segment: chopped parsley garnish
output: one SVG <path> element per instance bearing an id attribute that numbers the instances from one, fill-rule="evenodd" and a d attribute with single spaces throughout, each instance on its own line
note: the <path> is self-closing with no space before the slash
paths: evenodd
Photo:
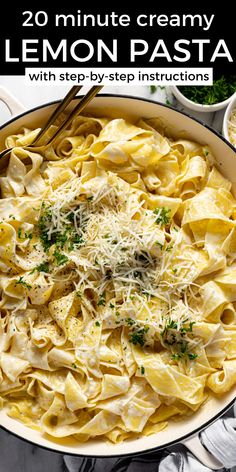
<path id="1" fill-rule="evenodd" d="M 192 332 L 193 330 L 193 326 L 195 323 L 196 322 L 192 321 L 190 322 L 188 327 L 181 327 L 180 330 L 181 333 L 184 334 L 188 332 Z"/>
<path id="2" fill-rule="evenodd" d="M 179 354 L 176 353 L 172 355 L 171 358 L 173 360 L 177 360 L 181 359 L 182 356 Z"/>
<path id="3" fill-rule="evenodd" d="M 139 345 L 138 344 L 142 347 L 143 347 L 146 341 L 145 339 L 145 335 L 149 329 L 148 325 L 142 328 L 141 328 L 137 326 L 131 333 L 129 333 L 130 338 L 129 341 L 135 345 Z"/>
<path id="4" fill-rule="evenodd" d="M 17 235 L 18 233 L 18 238 L 21 239 L 22 239 L 22 228 L 20 227 L 19 226 L 18 231 Z"/>
<path id="5" fill-rule="evenodd" d="M 39 272 L 49 272 L 49 263 L 47 262 L 43 262 L 37 266 L 36 269 Z"/>
<path id="6" fill-rule="evenodd" d="M 111 309 L 115 308 L 115 305 L 114 304 L 110 302 L 109 306 Z"/>
<path id="7" fill-rule="evenodd" d="M 102 294 L 99 299 L 97 305 L 100 306 L 105 306 L 106 304 L 105 297 L 104 299 L 104 294 Z"/>
<path id="8" fill-rule="evenodd" d="M 30 239 L 30 241 L 33 237 L 32 233 L 28 233 L 30 232 L 26 233 L 28 232 L 25 233 L 25 238 L 28 239 Z"/>
<path id="9" fill-rule="evenodd" d="M 27 289 L 30 290 L 32 288 L 30 284 L 29 284 L 25 281 L 24 280 L 23 276 L 20 276 L 18 280 L 15 283 L 15 285 L 21 285 Z"/>
<path id="10" fill-rule="evenodd" d="M 53 207 L 47 207 L 45 203 L 43 203 L 42 208 L 42 213 L 38 225 L 40 238 L 45 251 L 47 252 L 51 245 L 56 245 L 57 249 L 62 249 L 66 246 L 68 249 L 68 251 L 72 251 L 79 245 L 84 243 L 82 236 L 78 234 L 74 226 L 74 221 L 75 215 L 72 211 L 65 217 L 68 222 L 64 222 L 62 231 L 57 231 L 53 223 L 52 219 L 53 211 Z M 49 233 L 49 229 L 52 231 Z"/>
<path id="11" fill-rule="evenodd" d="M 49 271 L 49 263 L 45 261 L 46 262 L 43 262 L 34 268 L 30 273 L 34 273 L 36 271 L 40 272 L 44 272 L 48 273 Z"/>
<path id="12" fill-rule="evenodd" d="M 100 322 L 98 321 L 96 321 L 95 324 L 98 328 L 100 326 Z"/>
<path id="13" fill-rule="evenodd" d="M 52 219 L 52 211 L 50 207 L 46 207 L 46 205 L 43 201 L 42 206 L 43 212 L 41 216 L 40 217 L 38 226 L 40 239 L 42 243 L 43 247 L 46 252 L 48 251 L 50 247 L 54 242 L 53 240 L 49 239 L 48 234 L 48 224 L 51 223 Z"/>
<path id="14" fill-rule="evenodd" d="M 71 366 L 75 369 L 77 369 L 77 367 L 75 363 L 72 363 Z"/>
<path id="15" fill-rule="evenodd" d="M 199 356 L 197 354 L 189 353 L 188 352 L 188 356 L 190 360 L 193 360 L 197 358 Z"/>
<path id="16" fill-rule="evenodd" d="M 23 234 L 23 231 L 21 227 L 19 227 L 18 230 L 18 238 L 21 239 L 32 239 L 33 236 L 32 233 L 26 232 Z"/>
<path id="17" fill-rule="evenodd" d="M 173 248 L 173 243 L 171 243 L 166 247 L 165 251 L 166 249 L 166 252 L 170 252 Z"/>
<path id="18" fill-rule="evenodd" d="M 73 251 L 75 248 L 84 243 L 82 236 L 75 232 L 73 233 L 75 234 L 71 235 L 70 242 L 68 248 L 69 251 Z"/>
<path id="19" fill-rule="evenodd" d="M 56 233 L 55 239 L 56 239 L 55 241 L 58 247 L 63 248 L 68 239 L 68 232 L 66 229 L 65 232 L 61 233 Z"/>
<path id="20" fill-rule="evenodd" d="M 69 260 L 67 256 L 61 253 L 57 250 L 55 250 L 53 254 L 56 260 L 58 266 L 60 266 L 64 264 Z"/>
<path id="21" fill-rule="evenodd" d="M 142 365 L 140 369 L 142 375 L 144 375 L 145 371 L 145 369 Z"/>
<path id="22" fill-rule="evenodd" d="M 72 212 L 70 212 L 67 216 L 66 218 L 71 222 L 75 221 L 74 220 L 74 213 Z"/>
<path id="23" fill-rule="evenodd" d="M 160 333 L 162 337 L 166 334 L 169 329 L 177 329 L 178 325 L 177 324 L 174 320 L 169 319 L 168 323 L 165 326 L 162 332 Z"/>
<path id="24" fill-rule="evenodd" d="M 155 221 L 156 223 L 162 225 L 160 226 L 164 226 L 168 224 L 169 224 L 170 220 L 170 209 L 165 207 L 161 207 L 163 208 L 156 208 L 153 213 L 157 215 L 157 217 Z"/>
<path id="25" fill-rule="evenodd" d="M 88 198 L 87 196 L 87 201 L 92 201 L 94 197 L 93 196 L 89 196 Z"/>
<path id="26" fill-rule="evenodd" d="M 190 359 L 188 360 L 194 360 L 199 356 L 196 354 L 188 352 L 187 348 L 184 352 L 181 351 L 178 353 L 173 354 L 171 357 L 173 360 L 180 360 L 187 357 Z"/>
<path id="27" fill-rule="evenodd" d="M 196 322 L 192 321 L 187 325 L 185 324 L 187 320 L 183 320 L 178 330 L 178 324 L 173 320 L 169 318 L 169 319 L 164 328 L 160 334 L 164 345 L 169 346 L 175 351 L 171 357 L 173 360 L 177 360 L 189 358 L 191 360 L 195 359 L 198 355 L 189 352 L 189 340 L 184 339 L 187 333 L 193 333 L 193 326 Z"/>
<path id="28" fill-rule="evenodd" d="M 181 343 L 180 346 L 180 352 L 183 356 L 184 355 L 187 353 L 188 347 L 188 343 L 185 341 Z"/>
<path id="29" fill-rule="evenodd" d="M 77 233 L 75 233 L 72 237 L 71 243 L 75 245 L 78 245 L 83 244 L 84 240 L 83 240 L 82 236 Z"/>
<path id="30" fill-rule="evenodd" d="M 125 319 L 125 321 L 129 326 L 133 326 L 135 324 L 135 320 L 129 317 Z"/>
<path id="31" fill-rule="evenodd" d="M 151 94 L 154 94 L 157 90 L 157 86 L 152 85 L 151 84 L 150 89 Z"/>

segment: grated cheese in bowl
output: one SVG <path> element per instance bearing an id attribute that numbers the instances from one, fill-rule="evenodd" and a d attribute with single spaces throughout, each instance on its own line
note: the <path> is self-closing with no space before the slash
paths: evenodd
<path id="1" fill-rule="evenodd" d="M 226 110 L 224 115 L 222 131 L 224 136 L 229 143 L 236 148 L 236 91 Z"/>
<path id="2" fill-rule="evenodd" d="M 229 139 L 232 145 L 236 146 L 236 106 L 231 112 L 228 122 L 228 129 Z"/>

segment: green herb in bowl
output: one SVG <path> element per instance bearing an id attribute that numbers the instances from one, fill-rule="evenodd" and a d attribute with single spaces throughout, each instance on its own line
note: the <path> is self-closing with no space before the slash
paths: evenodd
<path id="1" fill-rule="evenodd" d="M 183 95 L 190 100 L 194 102 L 199 104 L 210 105 L 216 104 L 222 102 L 226 100 L 233 95 L 236 90 L 236 76 L 230 76 L 226 78 L 224 75 L 218 79 L 214 81 L 212 86 L 179 86 L 178 88 Z"/>
<path id="2" fill-rule="evenodd" d="M 227 76 L 223 75 L 220 77 L 215 79 L 212 86 L 176 86 L 170 86 L 170 90 L 180 103 L 186 107 L 192 110 L 202 112 L 214 112 L 221 109 L 225 108 L 229 104 L 233 97 L 236 92 L 236 75 L 231 75 Z"/>

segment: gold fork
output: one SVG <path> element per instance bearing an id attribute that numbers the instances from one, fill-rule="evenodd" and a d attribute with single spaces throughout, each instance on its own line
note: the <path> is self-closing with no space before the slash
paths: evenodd
<path id="1" fill-rule="evenodd" d="M 64 110 L 66 109 L 69 104 L 77 94 L 82 87 L 83 86 L 73 86 L 64 98 L 58 105 L 51 115 L 48 120 L 34 140 L 31 144 L 27 146 L 23 146 L 22 149 L 32 151 L 36 151 L 46 147 L 52 144 L 59 136 L 70 124 L 74 118 L 76 116 L 83 111 L 88 104 L 98 93 L 104 86 L 93 86 L 74 108 L 55 132 L 49 139 L 46 144 L 40 145 L 40 142 L 50 127 Z M 11 152 L 13 148 L 9 148 L 4 150 L 0 154 L 0 170 L 7 166 L 8 159 Z"/>

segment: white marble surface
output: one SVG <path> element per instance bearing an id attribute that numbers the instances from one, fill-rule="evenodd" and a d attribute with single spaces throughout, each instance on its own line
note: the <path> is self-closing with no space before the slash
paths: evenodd
<path id="1" fill-rule="evenodd" d="M 0 429 L 0 472 L 61 472 L 66 470 L 63 460 L 63 456 L 59 454 L 47 451 L 27 443 L 22 440 L 18 439 L 4 431 Z M 27 109 L 63 97 L 70 87 L 62 86 L 26 86 L 23 77 L 2 77 L 0 79 L 0 85 L 9 89 Z M 191 112 L 193 111 L 185 109 L 165 90 L 159 87 L 154 94 L 150 93 L 149 87 L 120 86 L 122 87 L 107 87 L 103 92 L 137 96 L 146 98 L 150 98 L 157 101 L 166 102 L 166 99 L 179 109 L 185 111 L 207 123 L 219 131 L 221 131 L 224 110 L 214 114 Z M 0 102 L 0 125 L 9 119 L 10 115 L 5 105 Z"/>

